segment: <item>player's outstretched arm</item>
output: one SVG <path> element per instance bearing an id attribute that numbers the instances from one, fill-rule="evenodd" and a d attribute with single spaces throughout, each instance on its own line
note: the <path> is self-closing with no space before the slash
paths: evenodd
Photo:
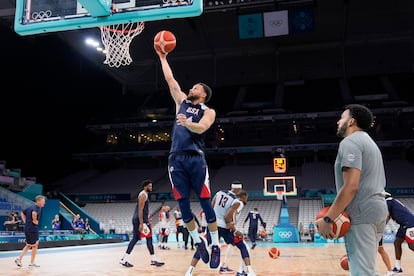
<path id="1" fill-rule="evenodd" d="M 181 89 L 178 83 L 174 77 L 172 70 L 167 60 L 167 53 L 163 53 L 159 51 L 155 50 L 158 55 L 161 63 L 162 70 L 170 91 L 170 93 L 176 105 L 176 113 L 178 110 L 178 108 L 181 104 L 183 100 L 187 97 L 186 95 Z"/>

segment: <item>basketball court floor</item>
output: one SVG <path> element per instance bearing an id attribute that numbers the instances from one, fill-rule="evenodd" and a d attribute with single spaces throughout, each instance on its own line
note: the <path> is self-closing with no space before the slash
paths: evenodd
<path id="1" fill-rule="evenodd" d="M 177 243 L 170 243 L 171 250 L 160 250 L 156 246 L 156 254 L 159 260 L 167 263 L 161 267 L 150 267 L 150 259 L 145 244 L 137 244 L 131 255 L 130 261 L 135 267 L 129 268 L 124 267 L 118 263 L 127 248 L 127 242 L 118 244 L 107 244 L 39 249 L 36 261 L 40 268 L 29 269 L 30 252 L 23 258 L 23 267 L 19 268 L 14 263 L 15 258 L 19 255 L 21 251 L 14 251 L 0 252 L 0 275 L 15 276 L 37 275 L 48 276 L 93 276 L 97 275 L 122 276 L 150 275 L 159 276 L 184 276 L 192 257 L 194 251 L 177 248 Z M 254 249 L 250 251 L 252 266 L 258 276 L 274 275 L 279 276 L 336 276 L 349 274 L 340 267 L 339 262 L 340 257 L 345 254 L 344 244 L 326 243 L 301 243 L 297 244 L 291 243 L 278 244 L 272 243 L 263 243 Z M 405 275 L 414 275 L 414 254 L 404 243 L 402 263 Z M 207 276 L 220 275 L 217 270 L 212 270 L 200 260 L 195 270 L 193 276 Z M 231 268 L 237 269 L 240 262 L 239 251 L 234 247 L 229 263 Z M 269 248 L 275 246 L 281 250 L 281 256 L 277 259 L 271 259 L 268 255 Z M 390 257 L 392 266 L 394 264 L 394 252 L 393 245 L 388 243 L 384 245 Z M 378 254 L 377 265 L 380 275 L 385 275 L 386 268 Z M 224 255 L 224 247 L 221 251 Z"/>

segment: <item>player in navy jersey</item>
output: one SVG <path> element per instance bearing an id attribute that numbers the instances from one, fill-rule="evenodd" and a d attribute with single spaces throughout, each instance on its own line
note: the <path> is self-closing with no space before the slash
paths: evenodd
<path id="1" fill-rule="evenodd" d="M 29 249 L 31 249 L 31 260 L 28 268 L 35 268 L 40 266 L 35 263 L 35 259 L 37 254 L 37 250 L 39 245 L 39 223 L 42 209 L 45 204 L 46 197 L 42 195 L 37 195 L 35 198 L 35 204 L 27 208 L 21 212 L 21 216 L 22 220 L 25 224 L 24 231 L 26 242 L 26 244 L 21 253 L 19 258 L 15 259 L 15 262 L 18 267 L 22 267 L 22 259 Z"/>
<path id="2" fill-rule="evenodd" d="M 259 222 L 260 220 L 261 225 L 265 228 L 266 225 L 256 207 L 254 210 L 249 212 L 247 216 L 244 221 L 243 226 L 249 220 L 248 236 L 252 243 L 252 245 L 251 249 L 254 249 L 256 246 L 256 240 Z"/>
<path id="3" fill-rule="evenodd" d="M 195 84 L 189 91 L 188 95 L 182 91 L 180 86 L 175 79 L 167 59 L 167 54 L 156 50 L 160 60 L 163 73 L 169 88 L 170 93 L 175 103 L 176 119 L 172 131 L 172 140 L 168 162 L 168 171 L 174 197 L 178 202 L 182 213 L 182 217 L 200 255 L 203 262 L 210 263 L 210 268 L 217 268 L 220 263 L 220 251 L 216 218 L 214 211 L 211 204 L 211 194 L 208 168 L 204 153 L 205 141 L 205 133 L 211 127 L 215 120 L 216 114 L 215 110 L 206 106 L 212 94 L 211 88 L 205 84 L 200 82 Z M 205 214 L 212 241 L 210 256 L 205 243 L 200 237 L 190 205 L 190 191 L 193 190 L 198 198 L 201 206 Z"/>
<path id="4" fill-rule="evenodd" d="M 393 198 L 390 193 L 385 193 L 386 201 L 389 213 L 387 221 L 392 218 L 399 226 L 394 242 L 395 257 L 396 261 L 395 266 L 392 271 L 395 273 L 402 273 L 403 271 L 401 265 L 402 247 L 402 243 L 406 240 L 409 248 L 414 252 L 414 214 L 402 203 L 397 199 Z"/>
<path id="5" fill-rule="evenodd" d="M 146 245 L 151 257 L 151 265 L 158 267 L 164 265 L 164 262 L 158 262 L 154 250 L 152 235 L 151 225 L 149 221 L 149 198 L 148 194 L 152 191 L 152 181 L 148 179 L 141 182 L 143 190 L 139 194 L 137 198 L 137 203 L 134 212 L 132 220 L 133 228 L 133 237 L 129 243 L 126 251 L 120 262 L 123 266 L 128 267 L 134 267 L 128 260 L 131 253 L 136 243 L 142 238 L 146 238 Z"/>

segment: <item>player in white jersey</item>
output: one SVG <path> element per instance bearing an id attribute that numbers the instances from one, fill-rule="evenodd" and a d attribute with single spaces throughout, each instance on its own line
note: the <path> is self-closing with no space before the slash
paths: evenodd
<path id="1" fill-rule="evenodd" d="M 177 206 L 173 214 L 175 219 L 176 233 L 177 247 L 180 248 L 181 246 L 179 239 L 179 235 L 181 232 L 183 242 L 182 247 L 184 247 L 184 230 L 183 232 L 184 226 L 184 222 L 182 218 L 182 214 L 180 209 L 179 206 Z"/>
<path id="2" fill-rule="evenodd" d="M 247 268 L 245 272 L 243 266 L 240 266 L 239 270 L 235 276 L 256 276 L 256 275 L 251 266 L 249 253 L 242 233 L 236 229 L 236 222 L 235 220 L 237 215 L 247 202 L 248 196 L 247 191 L 241 190 L 237 195 L 231 191 L 222 191 L 217 192 L 212 201 L 212 203 L 216 216 L 218 228 L 219 236 L 223 238 L 227 245 L 233 245 L 239 247 L 244 264 Z"/>
<path id="3" fill-rule="evenodd" d="M 169 233 L 170 211 L 170 207 L 168 206 L 162 206 L 161 210 L 159 214 L 160 228 L 160 237 L 161 243 L 159 246 L 160 249 L 162 249 L 166 250 L 171 249 L 167 246 Z"/>
<path id="4" fill-rule="evenodd" d="M 234 248 L 234 246 L 226 246 L 226 251 L 223 258 L 219 268 L 219 273 L 222 274 L 234 274 L 234 270 L 228 267 L 228 261 L 229 257 L 232 253 Z M 241 182 L 237 180 L 234 180 L 231 185 L 231 189 L 230 192 L 234 193 L 236 196 L 242 190 L 243 186 Z M 239 211 L 235 216 L 234 220 L 236 224 L 237 222 L 236 218 L 239 215 L 241 210 L 239 210 Z M 243 271 L 243 268 L 239 268 L 239 270 Z M 242 264 L 240 265 L 243 265 L 243 261 Z"/>

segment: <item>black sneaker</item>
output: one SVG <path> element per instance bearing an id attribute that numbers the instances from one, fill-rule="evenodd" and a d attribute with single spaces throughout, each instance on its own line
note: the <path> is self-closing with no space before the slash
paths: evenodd
<path id="1" fill-rule="evenodd" d="M 159 267 L 164 265 L 166 263 L 162 262 L 156 261 L 151 261 L 151 265 Z"/>
<path id="2" fill-rule="evenodd" d="M 122 261 L 121 259 L 120 264 L 122 264 L 124 266 L 130 268 L 128 267 L 133 267 L 133 265 L 127 261 Z"/>
<path id="3" fill-rule="evenodd" d="M 200 255 L 201 258 L 204 263 L 208 263 L 210 260 L 210 258 L 209 253 L 207 249 L 203 238 L 199 238 L 201 239 L 201 241 L 200 243 L 196 243 L 195 246 Z"/>
<path id="4" fill-rule="evenodd" d="M 395 267 L 392 269 L 392 272 L 397 273 L 403 273 L 403 272 L 402 268 L 398 269 Z"/>
<path id="5" fill-rule="evenodd" d="M 252 250 L 255 249 L 256 245 L 256 243 L 253 243 L 252 247 L 251 248 Z"/>
<path id="6" fill-rule="evenodd" d="M 210 264 L 210 268 L 217 268 L 220 264 L 220 247 L 217 245 L 213 245 L 211 249 L 211 255 Z"/>

